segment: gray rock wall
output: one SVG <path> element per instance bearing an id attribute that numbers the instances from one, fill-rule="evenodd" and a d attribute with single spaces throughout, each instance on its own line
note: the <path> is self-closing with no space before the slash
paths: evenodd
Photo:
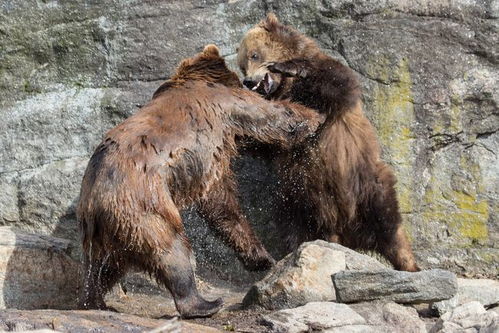
<path id="1" fill-rule="evenodd" d="M 87 160 L 105 131 L 134 112 L 149 99 L 155 89 L 172 71 L 180 59 L 193 55 L 208 43 L 216 43 L 229 61 L 233 62 L 237 45 L 242 35 L 268 11 L 275 11 L 282 21 L 290 23 L 317 40 L 326 51 L 348 64 L 357 72 L 363 84 L 366 112 L 377 128 L 385 158 L 394 168 L 399 179 L 398 192 L 406 225 L 422 267 L 444 267 L 459 273 L 493 276 L 497 274 L 499 258 L 499 110 L 499 37 L 498 28 L 499 6 L 497 1 L 389 0 L 363 1 L 342 0 L 333 2 L 300 0 L 250 1 L 126 1 L 0 0 L 0 201 L 0 224 L 78 241 L 74 209 Z M 246 157 L 237 162 L 243 201 L 248 214 L 275 255 L 282 254 L 272 216 L 276 214 L 273 195 L 276 183 L 266 162 Z M 217 262 L 219 272 L 230 271 L 233 279 L 247 274 L 232 255 L 193 213 L 185 213 L 201 269 L 204 262 Z"/>

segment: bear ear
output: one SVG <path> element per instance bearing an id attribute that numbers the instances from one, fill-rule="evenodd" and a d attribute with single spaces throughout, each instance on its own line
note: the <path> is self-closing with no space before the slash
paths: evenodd
<path id="1" fill-rule="evenodd" d="M 259 26 L 268 31 L 272 31 L 275 30 L 275 29 L 279 23 L 279 21 L 277 17 L 274 13 L 270 12 L 271 13 L 268 13 L 266 18 L 260 22 Z"/>
<path id="2" fill-rule="evenodd" d="M 216 45 L 212 44 L 209 44 L 204 47 L 203 52 L 206 55 L 212 56 L 216 56 L 218 57 L 220 56 L 218 47 Z"/>
<path id="3" fill-rule="evenodd" d="M 267 14 L 266 21 L 269 24 L 275 24 L 279 23 L 279 21 L 277 17 L 274 12 L 270 12 Z"/>

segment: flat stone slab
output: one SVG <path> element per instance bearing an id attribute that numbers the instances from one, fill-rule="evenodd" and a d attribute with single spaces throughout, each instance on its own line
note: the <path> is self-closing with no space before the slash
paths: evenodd
<path id="1" fill-rule="evenodd" d="M 455 274 L 444 270 L 436 269 L 418 272 L 407 272 L 391 270 L 363 271 L 344 271 L 334 274 L 332 278 L 335 288 L 337 301 L 345 303 L 368 301 L 380 299 L 390 300 L 399 303 L 427 303 L 449 299 L 455 295 L 457 291 L 457 280 Z"/>
<path id="2" fill-rule="evenodd" d="M 61 308 L 70 309 L 75 308 L 77 302 L 78 280 L 78 274 L 79 264 L 70 257 L 71 246 L 68 240 L 42 235 L 33 235 L 15 231 L 9 227 L 0 227 L 0 309 L 8 308 L 25 309 Z"/>
<path id="3" fill-rule="evenodd" d="M 458 289 L 457 294 L 453 297 L 451 299 L 438 302 L 432 304 L 431 308 L 437 312 L 439 316 L 463 304 L 473 301 L 478 301 L 485 307 L 499 304 L 499 281 L 487 279 L 469 279 L 457 278 Z"/>
<path id="4" fill-rule="evenodd" d="M 358 314 L 347 305 L 333 302 L 312 302 L 300 307 L 292 309 L 281 310 L 263 317 L 264 324 L 268 326 L 271 332 L 278 332 L 297 333 L 315 331 L 322 331 L 327 332 L 327 330 L 332 328 L 349 326 L 354 325 L 363 325 L 367 322 Z"/>
<path id="5" fill-rule="evenodd" d="M 52 330 L 59 332 L 84 333 L 91 332 L 121 333 L 122 332 L 145 332 L 158 333 L 162 332 L 195 333 L 211 333 L 222 332 L 214 328 L 175 319 L 164 320 L 138 317 L 134 315 L 106 311 L 92 310 L 87 311 L 79 310 L 64 311 L 58 310 L 5 310 L 0 312 L 0 330 L 11 331 Z"/>

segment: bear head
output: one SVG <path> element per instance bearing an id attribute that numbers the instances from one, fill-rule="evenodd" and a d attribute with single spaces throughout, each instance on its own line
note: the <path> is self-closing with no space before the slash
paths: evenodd
<path id="1" fill-rule="evenodd" d="M 273 94 L 280 88 L 289 87 L 294 79 L 289 77 L 284 78 L 282 75 L 270 72 L 268 66 L 274 63 L 282 62 L 293 59 L 308 59 L 312 58 L 320 52 L 316 43 L 293 28 L 284 24 L 280 23 L 278 19 L 273 13 L 269 13 L 267 17 L 246 33 L 242 40 L 238 49 L 237 61 L 240 69 L 245 77 L 243 83 L 248 88 L 255 90 L 262 84 L 264 85 L 262 93 L 269 95 Z"/>
<path id="2" fill-rule="evenodd" d="M 204 47 L 203 51 L 192 57 L 183 60 L 177 68 L 175 74 L 167 81 L 160 86 L 156 91 L 152 97 L 155 98 L 171 87 L 180 85 L 188 81 L 196 80 L 220 84 L 232 88 L 241 88 L 242 85 L 237 74 L 228 68 L 223 57 L 221 57 L 218 47 L 212 44 L 209 44 Z"/>

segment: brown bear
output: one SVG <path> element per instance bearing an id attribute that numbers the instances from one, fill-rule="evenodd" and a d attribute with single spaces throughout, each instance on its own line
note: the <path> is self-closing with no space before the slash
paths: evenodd
<path id="1" fill-rule="evenodd" d="M 274 14 L 269 14 L 267 18 L 248 31 L 242 40 L 238 52 L 238 64 L 245 77 L 243 84 L 266 95 L 271 100 L 290 100 L 314 109 L 328 118 L 320 127 L 316 136 L 308 139 L 305 144 L 281 155 L 278 171 L 282 180 L 284 201 L 282 215 L 289 231 L 288 242 L 291 248 L 295 248 L 304 241 L 318 239 L 333 241 L 354 249 L 373 250 L 380 252 L 399 270 L 414 271 L 419 270 L 414 258 L 412 250 L 403 228 L 395 188 L 396 179 L 390 167 L 380 159 L 380 147 L 373 127 L 363 113 L 361 101 L 361 87 L 353 71 L 322 52 L 316 43 L 289 26 L 281 24 Z"/>
<path id="2" fill-rule="evenodd" d="M 275 262 L 255 236 L 237 201 L 237 191 L 229 160 L 236 155 L 236 136 L 249 137 L 260 142 L 287 149 L 315 131 L 323 117 L 318 117 L 316 112 L 305 107 L 287 102 L 269 102 L 258 95 L 243 89 L 237 75 L 228 69 L 216 46 L 210 44 L 199 55 L 183 61 L 172 78 L 167 81 L 155 92 L 151 101 L 136 113 L 108 132 L 91 157 L 83 178 L 77 213 L 83 243 L 85 282 L 80 304 L 85 308 L 105 308 L 104 295 L 130 267 L 148 272 L 170 291 L 181 316 L 186 318 L 211 315 L 220 309 L 222 300 L 206 301 L 198 293 L 191 264 L 191 247 L 185 235 L 179 210 L 193 203 L 208 222 L 232 247 L 246 266 L 251 269 L 266 269 Z"/>

